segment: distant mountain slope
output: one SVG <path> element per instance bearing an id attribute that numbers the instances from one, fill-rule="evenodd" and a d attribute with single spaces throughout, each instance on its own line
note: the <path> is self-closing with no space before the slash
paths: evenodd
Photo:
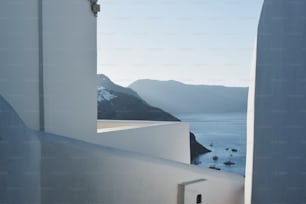
<path id="1" fill-rule="evenodd" d="M 98 89 L 99 88 L 103 88 L 109 90 L 118 92 L 128 94 L 134 96 L 138 98 L 140 98 L 138 94 L 133 90 L 132 89 L 123 87 L 112 82 L 106 75 L 102 74 L 98 74 L 97 77 L 98 84 L 97 82 Z"/>
<path id="2" fill-rule="evenodd" d="M 158 108 L 149 105 L 136 94 L 128 89 L 119 86 L 115 84 L 107 77 L 105 75 L 101 76 L 98 75 L 99 82 L 99 86 L 97 91 L 98 111 L 98 119 L 128 120 L 140 120 L 163 121 L 180 121 L 179 119 L 168 113 Z M 195 137 L 193 133 L 190 133 L 190 138 L 191 160 L 192 161 L 198 156 L 205 153 L 209 152 L 209 150 L 197 142 Z"/>
<path id="3" fill-rule="evenodd" d="M 110 90 L 100 89 L 98 92 L 98 119 L 105 119 L 128 120 L 138 120 L 173 121 L 179 121 L 177 118 L 166 112 L 158 108 L 150 106 L 145 102 L 139 98 L 125 93 Z"/>
<path id="4" fill-rule="evenodd" d="M 174 81 L 160 81 L 143 79 L 145 80 L 138 80 L 132 83 L 129 87 L 138 93 L 138 95 L 148 102 L 151 105 L 156 106 L 171 113 L 190 113 L 194 112 L 209 113 L 238 112 L 245 112 L 247 109 L 247 102 L 248 88 L 201 85 L 189 85 Z"/>

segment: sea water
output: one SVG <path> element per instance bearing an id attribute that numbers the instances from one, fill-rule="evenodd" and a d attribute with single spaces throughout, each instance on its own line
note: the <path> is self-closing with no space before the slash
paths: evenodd
<path id="1" fill-rule="evenodd" d="M 245 175 L 246 147 L 246 113 L 222 113 L 218 114 L 196 113 L 184 113 L 180 114 L 174 114 L 180 119 L 185 122 L 188 122 L 190 126 L 190 131 L 195 134 L 197 141 L 212 151 L 212 152 L 199 156 L 195 161 L 196 165 L 207 167 L 213 167 L 218 168 L 222 171 Z M 224 162 L 229 162 L 227 161 L 233 162 L 233 165 L 225 165 Z"/>

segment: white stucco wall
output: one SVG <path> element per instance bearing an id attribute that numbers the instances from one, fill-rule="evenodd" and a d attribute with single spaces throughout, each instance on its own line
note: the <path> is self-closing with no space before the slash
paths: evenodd
<path id="1" fill-rule="evenodd" d="M 178 204 L 192 204 L 203 203 L 201 204 L 210 203 L 231 203 L 242 204 L 243 202 L 243 187 L 239 188 L 236 188 L 236 186 L 228 192 L 222 192 L 230 186 L 226 185 L 224 190 L 222 186 L 219 191 L 220 195 L 218 199 L 217 196 L 217 189 L 213 192 L 211 188 L 211 187 L 215 185 L 211 180 L 201 179 L 197 179 L 199 180 L 195 180 L 182 183 L 179 185 L 178 198 Z M 226 175 L 221 174 L 220 177 L 224 177 L 226 181 Z M 230 191 L 232 194 L 228 194 Z M 209 172 L 206 173 L 209 174 Z M 200 199 L 198 197 L 199 195 Z"/>
<path id="2" fill-rule="evenodd" d="M 159 155 L 171 159 L 189 162 L 189 134 L 180 135 L 179 138 L 173 138 L 178 131 L 186 134 L 187 129 L 185 125 L 179 124 L 169 124 L 165 131 L 164 127 L 155 126 L 147 127 L 146 131 L 133 129 L 125 130 L 129 132 L 107 133 L 103 139 L 96 131 L 96 20 L 90 10 L 90 6 L 87 0 L 52 0 L 43 2 L 43 46 L 45 109 L 45 119 L 46 131 L 58 134 L 69 136 L 69 139 L 53 135 L 40 135 L 40 141 L 31 141 L 26 148 L 21 137 L 9 145 L 17 144 L 27 154 L 15 155 L 23 161 L 10 163 L 17 165 L 7 166 L 7 159 L 12 159 L 11 153 L 24 153 L 20 150 L 7 153 L 1 155 L 7 171 L 12 171 L 17 174 L 11 181 L 16 184 L 36 182 L 24 191 L 23 195 L 30 196 L 34 195 L 34 199 L 24 201 L 17 197 L 13 203 L 28 202 L 38 202 L 46 204 L 61 203 L 72 203 L 76 204 L 93 203 L 141 203 L 154 204 L 159 203 L 176 204 L 178 197 L 178 185 L 183 182 L 205 178 L 208 186 L 203 194 L 211 204 L 234 204 L 233 197 L 242 196 L 243 178 L 239 176 L 203 169 L 178 162 L 155 158 Z M 0 91 L 13 106 L 28 126 L 34 129 L 38 128 L 38 27 L 38 1 L 0 1 L 0 20 L 1 30 L 0 44 L 1 67 L 0 82 Z M 146 155 L 99 146 L 100 142 L 109 142 L 108 145 L 120 146 L 146 153 Z M 13 199 L 16 194 L 1 188 L 1 192 Z M 92 140 L 91 144 L 71 139 L 72 138 L 81 138 L 86 141 Z M 16 190 L 22 190 L 28 186 L 22 186 Z M 131 140 L 121 140 L 124 136 Z M 109 139 L 112 135 L 117 139 Z M 156 157 L 148 157 L 149 153 Z M 4 186 L 9 189 L 11 185 Z"/>
<path id="3" fill-rule="evenodd" d="M 43 0 L 42 13 L 43 26 L 42 33 L 43 61 L 44 77 L 44 112 L 45 130 L 52 133 L 77 137 L 96 134 L 96 119 L 97 115 L 96 94 L 96 18 L 91 11 L 91 6 L 89 0 Z M 36 130 L 40 128 L 39 85 L 39 53 L 39 0 L 29 0 L 25 1 L 0 1 L 0 93 L 16 110 L 27 126 Z"/>
<path id="4" fill-rule="evenodd" d="M 39 129 L 39 113 L 38 84 L 38 5 L 38 0 L 16 1 L 11 1 L 1 0 L 0 3 L 0 94 L 12 105 L 29 127 L 36 129 Z"/>
<path id="5" fill-rule="evenodd" d="M 43 1 L 43 15 L 44 67 L 45 117 L 45 121 L 46 131 L 57 134 L 78 137 L 96 135 L 96 129 L 97 106 L 96 97 L 96 37 L 96 18 L 91 11 L 90 2 L 87 0 L 51 0 L 47 1 Z"/>
<path id="6" fill-rule="evenodd" d="M 20 118 L 9 104 L 0 95 L 0 203 L 5 204 L 37 203 L 40 203 L 40 166 L 41 156 L 40 141 L 36 134 L 27 128 Z"/>
<path id="7" fill-rule="evenodd" d="M 189 126 L 187 123 L 179 122 L 150 122 L 132 121 L 124 123 L 123 121 L 118 121 L 118 124 L 121 124 L 122 129 L 113 127 L 111 132 L 108 128 L 102 129 L 98 129 L 98 135 L 87 140 L 94 143 L 130 151 L 163 158 L 181 162 L 190 164 L 190 149 Z M 105 121 L 111 126 L 115 126 L 116 121 L 112 121 L 112 125 L 108 123 L 111 121 Z M 103 120 L 97 123 L 99 124 L 103 124 Z"/>
<path id="8" fill-rule="evenodd" d="M 203 203 L 208 204 L 236 204 L 238 200 L 243 197 L 243 184 L 244 180 L 241 176 L 229 174 L 162 159 L 155 158 L 125 151 L 118 150 L 97 145 L 72 140 L 46 136 L 44 135 L 42 138 L 41 185 L 44 187 L 42 191 L 42 203 L 48 204 L 55 203 L 71 203 L 78 204 L 89 203 L 136 204 L 140 203 L 153 204 L 161 203 L 172 204 L 177 204 L 178 200 L 179 184 L 194 180 L 203 179 L 207 180 L 204 186 L 200 186 L 196 189 L 203 194 Z"/>
<path id="9" fill-rule="evenodd" d="M 258 30 L 257 47 L 257 56 L 255 88 L 255 92 L 253 104 L 255 109 L 253 120 L 248 121 L 249 128 L 255 128 L 249 130 L 248 140 L 253 142 L 253 168 L 252 175 L 247 176 L 247 182 L 252 176 L 252 193 L 251 198 L 246 194 L 248 196 L 246 204 L 281 203 L 285 204 L 300 203 L 306 203 L 305 191 L 306 187 L 305 177 L 306 167 L 306 138 L 306 93 L 305 89 L 306 85 L 306 17 L 306 4 L 304 0 L 278 0 L 276 1 L 265 1 L 262 12 Z"/>
<path id="10" fill-rule="evenodd" d="M 63 203 L 83 204 L 88 203 L 136 204 L 140 203 L 153 204 L 160 203 L 175 204 L 180 203 L 181 194 L 188 195 L 189 201 L 194 199 L 194 192 L 201 193 L 203 197 L 203 203 L 212 204 L 238 204 L 243 195 L 243 177 L 202 168 L 164 159 L 103 146 L 66 137 L 32 131 L 25 127 L 18 117 L 5 101 L 0 99 L 0 134 L 0 202 L 13 204 L 28 203 L 42 203 L 46 204 Z M 186 182 L 205 179 L 205 183 L 194 185 L 185 192 L 181 192 L 179 187 Z"/>

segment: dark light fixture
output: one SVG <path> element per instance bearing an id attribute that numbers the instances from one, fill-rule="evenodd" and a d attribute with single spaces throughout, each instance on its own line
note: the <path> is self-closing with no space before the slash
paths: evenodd
<path id="1" fill-rule="evenodd" d="M 97 17 L 98 11 L 99 13 L 101 9 L 100 6 L 97 2 L 97 0 L 89 0 L 91 4 L 91 9 L 94 15 Z"/>

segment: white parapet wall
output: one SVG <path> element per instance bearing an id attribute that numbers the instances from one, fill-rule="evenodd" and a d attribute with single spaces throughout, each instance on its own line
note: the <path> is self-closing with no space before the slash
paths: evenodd
<path id="1" fill-rule="evenodd" d="M 93 203 L 132 204 L 194 204 L 195 199 L 200 195 L 203 204 L 241 204 L 243 197 L 244 178 L 240 176 L 202 168 L 181 163 L 144 155 L 88 143 L 67 138 L 51 135 L 41 135 L 42 152 L 41 167 L 41 183 L 42 187 L 41 198 L 41 202 L 46 204 L 57 203 L 72 203 L 76 204 Z M 194 185 L 187 185 L 191 182 Z"/>
<path id="2" fill-rule="evenodd" d="M 196 203 L 215 204 L 240 204 L 243 197 L 243 177 L 202 168 L 174 161 L 150 156 L 144 154 L 121 150 L 97 144 L 93 142 L 86 142 L 71 138 L 29 130 L 9 105 L 0 97 L 0 154 L 0 203 L 41 203 L 45 204 L 64 203 L 82 204 L 87 203 L 134 204 L 155 204 L 159 203 L 172 204 L 192 204 Z"/>
<path id="3" fill-rule="evenodd" d="M 190 164 L 190 148 L 189 125 L 183 122 L 172 122 L 150 121 L 129 121 L 107 120 L 99 120 L 97 123 L 98 133 L 94 136 L 77 137 L 79 139 L 101 145 L 113 147 L 120 149 L 136 152 L 148 155 L 167 159 Z"/>

